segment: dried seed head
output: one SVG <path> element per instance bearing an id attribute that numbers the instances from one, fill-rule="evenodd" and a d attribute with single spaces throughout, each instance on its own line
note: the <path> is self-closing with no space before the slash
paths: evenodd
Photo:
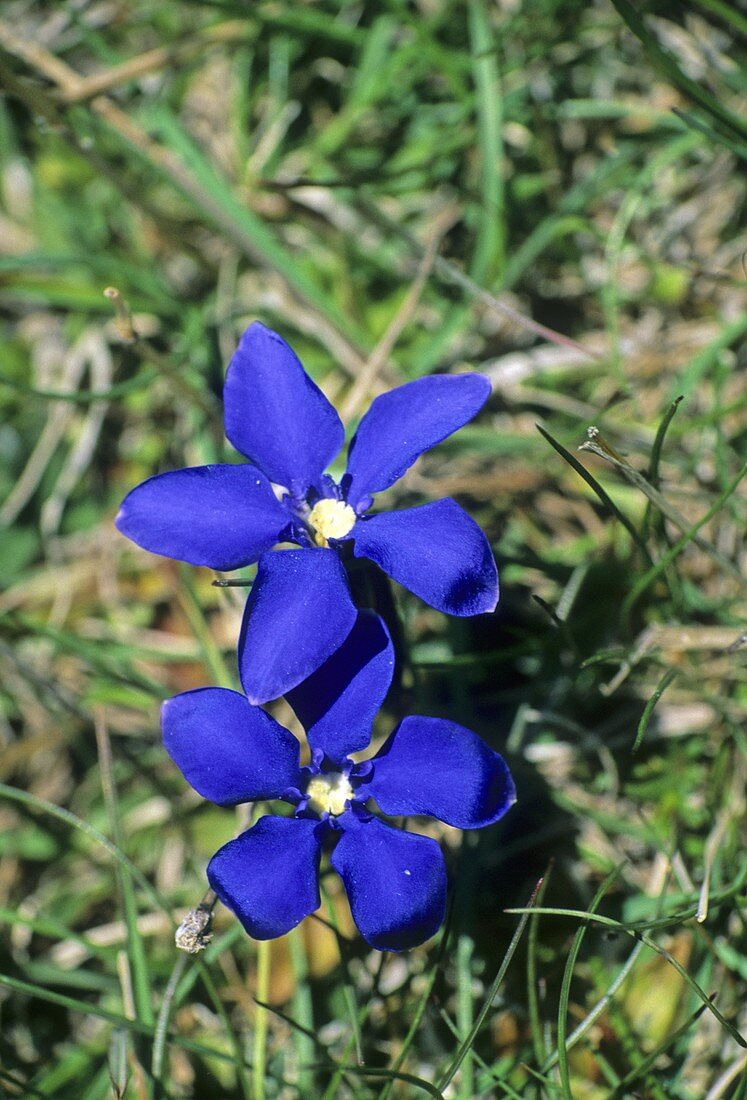
<path id="1" fill-rule="evenodd" d="M 206 948 L 213 938 L 212 923 L 212 907 L 201 905 L 189 911 L 175 933 L 175 941 L 177 948 L 191 954 L 197 954 Z"/>

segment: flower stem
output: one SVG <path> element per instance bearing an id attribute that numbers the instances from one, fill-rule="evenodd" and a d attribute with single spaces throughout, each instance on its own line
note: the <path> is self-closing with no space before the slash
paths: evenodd
<path id="1" fill-rule="evenodd" d="M 315 1057 L 315 1048 L 313 1039 L 306 1032 L 314 1033 L 314 1015 L 312 999 L 308 979 L 308 961 L 306 948 L 300 929 L 296 928 L 291 933 L 288 938 L 291 961 L 296 986 L 293 1002 L 294 1017 L 306 1030 L 297 1030 L 294 1035 L 298 1065 L 298 1086 L 302 1095 L 312 1095 L 314 1082 L 311 1067 Z"/>
<path id="2" fill-rule="evenodd" d="M 253 1100 L 265 1100 L 266 1049 L 267 1033 L 267 1010 L 264 1006 L 268 1000 L 270 980 L 270 941 L 257 941 L 257 963 L 256 1000 L 261 1003 L 256 1005 L 252 1068 Z"/>
<path id="3" fill-rule="evenodd" d="M 456 963 L 457 971 L 457 1025 L 461 1040 L 468 1038 L 474 1024 L 471 963 L 473 950 L 473 942 L 469 936 L 460 935 L 457 941 Z M 462 1064 L 462 1075 L 458 1095 L 466 1100 L 474 1095 L 474 1066 L 468 1054 Z"/>
<path id="4" fill-rule="evenodd" d="M 411 667 L 409 649 L 403 621 L 399 611 L 391 581 L 387 575 L 371 563 L 361 559 L 348 558 L 345 562 L 354 602 L 359 607 L 369 608 L 382 617 L 389 631 L 395 651 L 395 686 L 401 690 L 402 672 L 407 667 Z"/>

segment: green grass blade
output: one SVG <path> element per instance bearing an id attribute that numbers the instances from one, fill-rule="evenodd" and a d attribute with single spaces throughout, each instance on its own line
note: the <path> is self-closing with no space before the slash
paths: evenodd
<path id="1" fill-rule="evenodd" d="M 612 0 L 614 6 L 631 31 L 641 42 L 656 66 L 672 83 L 722 125 L 729 133 L 747 137 L 747 123 L 728 110 L 712 95 L 691 78 L 684 73 L 671 54 L 664 50 L 648 29 L 641 15 L 628 0 Z"/>
<path id="2" fill-rule="evenodd" d="M 163 1075 L 163 1067 L 169 1020 L 171 1010 L 178 983 L 189 960 L 187 954 L 180 954 L 175 963 L 165 990 L 155 1027 L 151 1066 L 152 1073 L 155 1080 L 160 1082 Z"/>
<path id="3" fill-rule="evenodd" d="M 150 973 L 143 942 L 138 926 L 138 911 L 132 877 L 129 872 L 128 863 L 123 862 L 116 864 L 124 919 L 126 925 L 129 958 L 133 979 L 135 1006 L 139 1017 L 147 1027 L 152 1027 L 155 1022 L 150 981 Z M 109 820 L 109 827 L 115 844 L 119 850 L 124 850 L 124 841 L 115 782 L 110 740 L 103 711 L 99 710 L 94 716 L 94 725 L 99 757 L 99 767 L 104 798 Z"/>
<path id="4" fill-rule="evenodd" d="M 654 1047 L 633 1070 L 620 1080 L 610 1095 L 609 1100 L 622 1100 L 631 1095 L 631 1087 L 637 1082 L 645 1078 L 646 1074 L 652 1069 L 662 1054 L 666 1053 L 692 1026 L 703 1014 L 706 1010 L 706 1006 L 702 1006 L 693 1013 L 688 1018 L 683 1024 Z"/>
<path id="5" fill-rule="evenodd" d="M 572 979 L 575 966 L 588 926 L 584 924 L 576 931 L 568 956 L 562 979 L 558 1006 L 557 1035 L 558 1068 L 560 1077 L 560 1085 L 564 1100 L 573 1100 L 568 1059 L 567 1034 L 567 1021 Z M 617 866 L 605 879 L 594 896 L 588 910 L 593 913 L 620 874 L 622 868 Z"/>
<path id="6" fill-rule="evenodd" d="M 0 924 L 6 924 L 12 927 L 17 924 L 34 932 L 41 936 L 56 939 L 62 942 L 70 942 L 77 943 L 93 956 L 105 960 L 113 961 L 116 953 L 116 948 L 99 945 L 93 942 L 87 937 L 78 933 L 51 917 L 30 917 L 16 910 L 2 907 L 0 911 Z"/>
<path id="7" fill-rule="evenodd" d="M 269 940 L 263 940 L 256 943 L 257 968 L 256 972 L 257 994 L 257 1004 L 254 1025 L 252 1088 L 254 1100 L 264 1100 L 267 1068 L 267 1045 L 268 1013 L 264 1006 L 266 1004 L 269 990 L 271 959 Z"/>
<path id="8" fill-rule="evenodd" d="M 647 479 L 655 488 L 659 488 L 659 466 L 662 449 L 665 437 L 671 423 L 681 403 L 684 399 L 684 395 L 679 395 L 674 400 L 659 424 L 651 451 Z"/>
<path id="9" fill-rule="evenodd" d="M 412 1074 L 380 1068 L 341 1064 L 338 1069 L 344 1074 L 348 1074 L 355 1077 L 384 1079 L 393 1082 L 401 1081 L 425 1092 L 436 1100 L 445 1100 L 442 1091 L 430 1082 Z"/>
<path id="10" fill-rule="evenodd" d="M 288 942 L 295 987 L 292 1004 L 295 1018 L 293 1024 L 296 1028 L 295 1035 L 296 1057 L 298 1065 L 298 1077 L 299 1087 L 302 1092 L 310 1093 L 313 1089 L 313 1078 L 307 1068 L 313 1056 L 315 1034 L 314 1027 L 314 1007 L 308 974 L 308 964 L 304 940 L 299 929 L 295 929 L 288 935 Z"/>
<path id="11" fill-rule="evenodd" d="M 383 90 L 392 68 L 392 60 L 396 47 L 393 40 L 397 29 L 397 20 L 388 15 L 379 15 L 368 28 L 353 82 L 342 108 L 322 131 L 316 143 L 316 151 L 324 158 L 332 158 L 349 138 L 365 111 L 373 109 Z"/>
<path id="12" fill-rule="evenodd" d="M 647 589 L 693 540 L 699 531 L 721 508 L 735 491 L 747 473 L 747 463 L 739 472 L 704 515 L 660 558 L 658 562 L 639 579 L 625 599 L 622 606 L 622 615 L 623 621 L 629 620 L 633 608 L 638 600 Z"/>
<path id="13" fill-rule="evenodd" d="M 519 945 L 530 915 L 534 912 L 534 905 L 543 880 L 540 879 L 532 894 L 527 908 L 520 910 L 507 910 L 507 912 L 520 912 L 522 916 L 488 992 L 481 1009 L 477 1016 L 468 1036 L 460 1045 L 453 1058 L 439 1081 L 439 1088 L 443 1091 L 451 1081 L 469 1052 L 489 1013 L 494 999 L 502 983 L 511 961 Z"/>
<path id="14" fill-rule="evenodd" d="M 650 721 L 654 709 L 665 690 L 679 674 L 679 669 L 669 669 L 660 680 L 651 697 L 647 702 L 637 728 L 636 736 L 632 747 L 631 752 L 635 753 L 641 745 Z"/>
<path id="15" fill-rule="evenodd" d="M 613 919 L 590 912 L 570 909 L 545 907 L 533 909 L 528 907 L 507 909 L 506 913 L 530 915 L 533 911 L 541 915 L 571 917 L 599 924 L 619 931 L 640 940 L 671 964 L 697 996 L 710 1010 L 722 1026 L 740 1046 L 747 1048 L 747 1041 L 713 1004 L 711 999 L 672 954 L 652 940 L 650 936 Z"/>
<path id="16" fill-rule="evenodd" d="M 0 795 L 28 806 L 37 811 L 51 815 L 80 831 L 91 840 L 105 849 L 119 864 L 127 867 L 128 872 L 136 882 L 155 908 L 164 912 L 171 918 L 170 910 L 136 865 L 107 837 L 94 827 L 71 812 L 65 809 L 25 791 L 0 783 Z"/>
<path id="17" fill-rule="evenodd" d="M 652 561 L 649 551 L 634 525 L 625 514 L 621 511 L 603 488 L 576 457 L 546 431 L 541 425 L 536 424 L 538 431 L 557 452 L 582 478 L 592 489 L 608 512 L 619 520 L 628 532 L 636 545 L 640 548 L 648 561 Z"/>
<path id="18" fill-rule="evenodd" d="M 436 979 L 439 973 L 448 938 L 448 933 L 445 929 L 440 941 L 436 958 L 433 963 L 431 970 L 420 997 L 413 1013 L 409 1027 L 396 1058 L 390 1068 L 395 1071 L 399 1070 L 404 1063 L 420 1026 L 431 996 Z M 394 1083 L 390 1082 L 382 1092 L 380 1100 L 389 1100 Z"/>
<path id="19" fill-rule="evenodd" d="M 735 5 L 724 0 L 695 0 L 697 5 L 714 14 L 726 22 L 731 24 L 738 33 L 747 36 L 747 16 L 741 14 Z"/>
<path id="20" fill-rule="evenodd" d="M 604 994 L 572 1032 L 565 1042 L 565 1050 L 570 1051 L 590 1029 L 596 1021 L 608 1008 L 614 996 L 634 967 L 639 957 L 645 948 L 645 944 L 639 942 L 635 946 L 613 981 Z M 541 1067 L 542 1073 L 547 1073 L 558 1064 L 560 1054 L 558 1049 L 548 1057 Z"/>
<path id="21" fill-rule="evenodd" d="M 457 941 L 455 961 L 456 969 L 457 998 L 456 1011 L 457 1026 L 459 1039 L 463 1042 L 469 1036 L 474 1025 L 471 964 L 474 947 L 472 939 L 465 935 L 460 935 Z M 472 1100 L 474 1089 L 474 1075 L 471 1054 L 468 1052 L 462 1064 L 459 1086 L 457 1094 L 462 1100 Z"/>
<path id="22" fill-rule="evenodd" d="M 187 171 L 184 182 L 188 184 L 190 176 L 197 186 L 184 191 L 192 201 L 199 202 L 203 211 L 214 221 L 253 259 L 277 270 L 300 297 L 331 322 L 354 343 L 366 346 L 369 337 L 337 309 L 329 295 L 304 273 L 302 266 L 289 255 L 280 241 L 254 213 L 237 200 L 228 184 L 207 160 L 166 105 L 152 103 L 149 110 L 150 123 L 158 129 L 170 149 L 180 157 Z"/>
<path id="23" fill-rule="evenodd" d="M 153 1037 L 153 1030 L 138 1020 L 133 1020 L 93 1003 L 83 1001 L 31 983 L 0 973 L 0 985 L 31 998 L 38 999 L 84 1016 L 91 1016 L 138 1035 Z M 217 1048 L 210 1047 L 176 1034 L 170 1034 L 167 1040 L 186 1050 L 206 1057 L 219 1059 L 226 1062 L 233 1062 L 235 1057 Z"/>
<path id="24" fill-rule="evenodd" d="M 191 567 L 183 564 L 180 568 L 180 575 L 183 587 L 179 594 L 180 602 L 201 650 L 205 666 L 211 677 L 218 686 L 230 689 L 235 688 L 235 679 L 229 671 L 222 653 L 215 640 L 198 599 L 194 582 L 194 573 Z"/>
<path id="25" fill-rule="evenodd" d="M 114 400 L 150 386 L 157 377 L 157 371 L 151 367 L 145 367 L 132 378 L 104 390 L 95 390 L 86 389 L 69 392 L 36 388 L 0 372 L 0 384 L 23 394 L 45 400 L 68 402 L 74 404 L 86 405 L 97 401 Z"/>
<path id="26" fill-rule="evenodd" d="M 727 137 L 695 115 L 678 108 L 673 108 L 673 114 L 679 119 L 693 132 L 706 136 L 710 141 L 718 143 L 724 146 L 741 158 L 747 160 L 747 144 Z"/>
<path id="27" fill-rule="evenodd" d="M 545 1060 L 546 1056 L 544 1028 L 542 1023 L 539 1006 L 538 984 L 537 954 L 539 931 L 539 918 L 533 914 L 530 918 L 529 925 L 527 951 L 527 992 L 528 1012 L 531 1030 L 532 1042 L 536 1061 L 541 1065 Z M 536 896 L 536 904 L 541 907 L 553 867 L 549 867 Z"/>
<path id="28" fill-rule="evenodd" d="M 495 43 L 490 24 L 488 10 L 483 0 L 469 0 L 468 19 L 473 75 L 476 91 L 477 127 L 480 156 L 481 182 L 481 202 L 476 228 L 476 243 L 470 266 L 470 276 L 478 282 L 490 286 L 503 275 L 505 264 L 505 205 L 503 179 L 503 100 Z"/>

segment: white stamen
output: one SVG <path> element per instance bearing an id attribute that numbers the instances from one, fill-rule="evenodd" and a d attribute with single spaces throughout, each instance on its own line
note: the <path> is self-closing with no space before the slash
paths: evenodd
<path id="1" fill-rule="evenodd" d="M 315 541 L 322 547 L 328 546 L 327 540 L 331 538 L 335 539 L 342 538 L 349 534 L 356 522 L 357 517 L 353 508 L 343 501 L 327 498 L 323 498 L 316 503 L 308 517 L 308 523 L 316 533 Z"/>
<path id="2" fill-rule="evenodd" d="M 346 802 L 353 797 L 353 790 L 346 776 L 336 773 L 324 776 L 320 775 L 312 777 L 308 784 L 306 793 L 309 799 L 309 807 L 318 813 L 328 813 L 334 816 L 344 813 Z"/>

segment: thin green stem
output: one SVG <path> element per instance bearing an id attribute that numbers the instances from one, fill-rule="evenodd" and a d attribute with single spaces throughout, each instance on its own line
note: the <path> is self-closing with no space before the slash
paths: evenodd
<path id="1" fill-rule="evenodd" d="M 254 1100 L 265 1100 L 266 1056 L 268 1021 L 267 1010 L 264 1006 L 268 1000 L 271 969 L 271 945 L 269 940 L 256 942 L 257 960 L 256 995 L 257 1002 L 254 1028 L 252 1085 Z"/>

